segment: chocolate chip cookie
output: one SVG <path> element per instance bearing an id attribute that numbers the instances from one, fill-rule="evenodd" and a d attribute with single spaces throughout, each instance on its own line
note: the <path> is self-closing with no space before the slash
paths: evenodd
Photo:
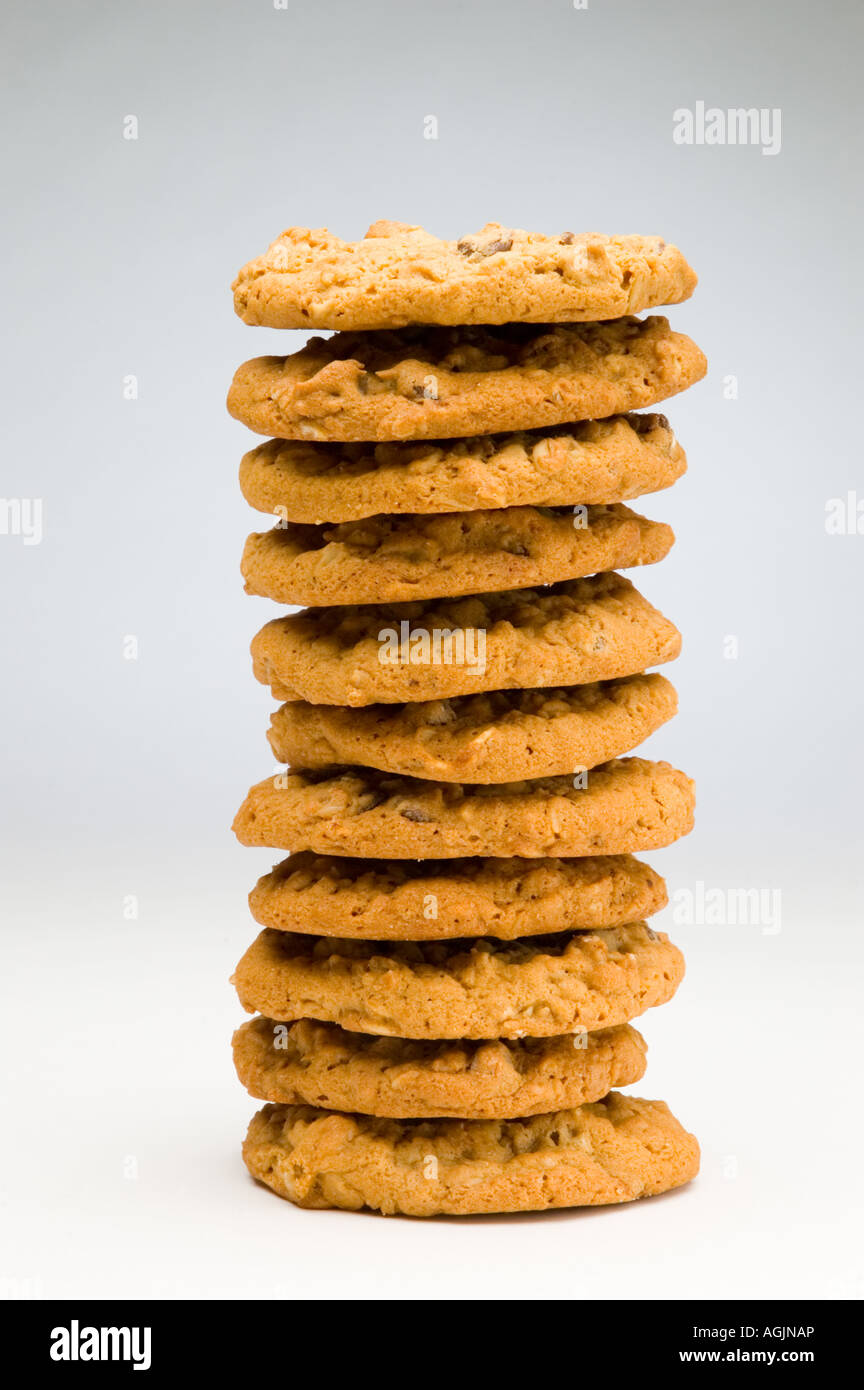
<path id="1" fill-rule="evenodd" d="M 348 1115 L 310 1107 L 266 1106 L 252 1119 L 242 1152 L 251 1175 L 298 1206 L 314 1208 L 371 1209 L 387 1214 L 425 1216 L 527 1211 L 624 1202 L 670 1190 L 692 1180 L 699 1168 L 698 1141 L 681 1126 L 664 1103 L 613 1093 L 596 1103 L 523 1120 L 486 1121 L 438 1120 L 392 1120 Z"/>
<path id="2" fill-rule="evenodd" d="M 649 521 L 621 504 L 609 506 L 543 508 L 525 507 L 421 517 L 380 517 L 334 526 L 302 526 L 289 523 L 247 537 L 241 563 L 246 592 L 288 605 L 311 606 L 411 601 L 548 585 L 601 572 L 656 563 L 668 553 L 675 536 L 667 524 Z"/>
<path id="3" fill-rule="evenodd" d="M 439 439 L 535 428 L 604 417 L 649 406 L 686 389 L 703 377 L 708 366 L 699 348 L 686 336 L 672 331 L 666 318 L 655 316 L 647 319 L 621 318 L 604 323 L 447 328 L 416 327 L 376 334 L 339 333 L 328 339 L 314 338 L 289 357 L 266 356 L 247 361 L 236 371 L 227 401 L 229 413 L 256 432 L 286 439 L 348 441 Z"/>
<path id="4" fill-rule="evenodd" d="M 556 687 L 624 677 L 674 659 L 680 652 L 680 633 L 624 576 L 610 572 L 541 589 L 489 593 L 458 599 L 399 604 L 321 607 L 270 621 L 252 641 L 253 673 L 278 699 L 354 707 L 372 704 L 438 700 L 488 691 Z"/>
<path id="5" fill-rule="evenodd" d="M 492 223 L 455 241 L 441 240 L 419 226 L 383 220 L 373 224 L 362 241 L 344 241 L 326 229 L 288 228 L 262 254 L 242 268 L 233 284 L 235 312 L 248 324 L 278 328 L 385 329 L 414 324 L 498 324 L 514 321 L 551 322 L 608 319 L 689 298 L 697 278 L 680 251 L 657 236 L 582 234 L 541 235 Z"/>
<path id="6" fill-rule="evenodd" d="M 233 1044 L 235 1066 L 241 1082 L 256 1099 L 285 1104 L 309 1104 L 332 1109 L 395 1118 L 457 1117 L 478 1119 L 523 1117 L 594 1102 L 614 1088 L 638 1081 L 645 1071 L 646 1044 L 638 1031 L 627 1025 L 598 1031 L 536 1039 L 455 1040 L 431 1041 L 377 1037 L 306 1019 L 286 1025 L 258 1016 L 235 1031 Z"/>
<path id="7" fill-rule="evenodd" d="M 684 975 L 684 957 L 666 936 L 639 922 L 593 932 L 572 932 L 511 942 L 479 938 L 457 941 L 383 943 L 309 936 L 263 930 L 240 960 L 232 980 L 243 1008 L 283 1023 L 309 1017 L 353 1031 L 410 1039 L 472 1039 L 546 1037 L 618 1026 L 671 999 Z"/>
<path id="8" fill-rule="evenodd" d="M 553 429 L 438 441 L 368 444 L 270 440 L 247 453 L 240 464 L 240 487 L 250 506 L 288 522 L 306 524 L 341 523 L 379 515 L 424 515 L 529 505 L 544 506 L 617 503 L 669 487 L 686 471 L 686 456 L 664 415 L 644 412 L 570 424 Z"/>
<path id="9" fill-rule="evenodd" d="M 668 903 L 664 879 L 649 866 L 627 855 L 572 858 L 475 858 L 419 861 L 364 859 L 299 852 L 288 857 L 259 879 L 249 898 L 252 915 L 262 926 L 290 932 L 377 941 L 456 939 L 474 934 L 506 940 L 535 935 L 618 926 L 655 914 Z"/>
<path id="10" fill-rule="evenodd" d="M 316 770 L 340 764 L 374 768 L 385 772 L 426 779 L 472 783 L 500 783 L 563 774 L 581 767 L 588 769 L 632 750 L 677 712 L 677 695 L 670 681 L 657 673 L 555 689 L 493 692 L 446 700 L 370 706 L 360 709 L 295 702 L 284 703 L 272 716 L 268 740 L 277 759 L 299 768 Z"/>

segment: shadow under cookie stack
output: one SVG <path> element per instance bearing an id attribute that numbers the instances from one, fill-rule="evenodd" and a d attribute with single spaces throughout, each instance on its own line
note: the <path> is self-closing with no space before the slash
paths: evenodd
<path id="1" fill-rule="evenodd" d="M 298 1205 L 433 1216 L 618 1203 L 681 1186 L 698 1171 L 698 1145 L 662 1103 L 619 1093 L 644 1075 L 646 1045 L 630 1021 L 672 997 L 685 971 L 680 951 L 645 921 L 667 903 L 663 878 L 632 855 L 668 845 L 692 828 L 693 785 L 680 770 L 628 754 L 676 712 L 676 690 L 655 668 L 678 656 L 680 634 L 617 570 L 661 561 L 674 540 L 669 526 L 640 517 L 625 502 L 673 484 L 687 464 L 664 415 L 628 413 L 678 393 L 705 375 L 704 355 L 662 317 L 630 315 L 689 298 L 697 279 L 678 250 L 656 238 L 525 234 L 493 225 L 457 242 L 440 241 L 417 227 L 378 222 L 359 243 L 296 227 L 286 232 L 234 282 L 236 312 L 251 326 L 336 330 L 286 357 L 257 357 L 237 370 L 227 401 L 232 415 L 269 439 L 242 459 L 241 488 L 251 506 L 276 517 L 275 529 L 248 537 L 242 563 L 247 592 L 304 609 L 269 621 L 251 643 L 255 675 L 280 702 L 268 736 L 281 771 L 252 787 L 233 824 L 241 843 L 289 852 L 249 896 L 261 932 L 239 963 L 233 981 L 251 1019 L 234 1034 L 235 1067 L 251 1095 L 268 1103 L 253 1117 L 242 1152 L 251 1175 Z"/>

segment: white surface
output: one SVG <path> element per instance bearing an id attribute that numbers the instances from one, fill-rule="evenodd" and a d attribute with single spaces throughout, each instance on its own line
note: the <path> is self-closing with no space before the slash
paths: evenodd
<path id="1" fill-rule="evenodd" d="M 0 1278 L 7 1294 L 58 1297 L 501 1299 L 741 1297 L 861 1297 L 864 1269 L 854 1241 L 861 1217 L 859 1171 L 863 1134 L 859 1097 L 861 936 L 843 952 L 842 967 L 824 944 L 849 923 L 788 915 L 779 936 L 762 936 L 758 928 L 672 928 L 668 911 L 661 919 L 688 953 L 689 975 L 672 1005 L 646 1015 L 639 1025 L 650 1042 L 649 1071 L 634 1093 L 664 1098 L 702 1141 L 704 1167 L 695 1184 L 675 1194 L 605 1211 L 429 1222 L 295 1209 L 248 1179 L 237 1150 L 255 1104 L 233 1078 L 227 1040 L 242 1016 L 225 981 L 249 936 L 248 923 L 228 899 L 242 900 L 246 852 L 235 853 L 230 893 L 203 892 L 207 863 L 186 861 L 187 882 L 160 869 L 139 923 L 120 920 L 121 885 L 108 870 L 101 905 L 73 875 L 68 881 L 64 923 L 45 950 L 44 923 L 21 903 L 18 930 L 7 937 L 0 1047 L 9 1067 L 2 1107 L 10 1121 L 1 1159 L 5 1233 Z"/>

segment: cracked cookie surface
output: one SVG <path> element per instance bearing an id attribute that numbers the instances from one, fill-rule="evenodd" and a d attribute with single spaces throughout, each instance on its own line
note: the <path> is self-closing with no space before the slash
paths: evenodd
<path id="1" fill-rule="evenodd" d="M 545 1113 L 603 1099 L 611 1089 L 638 1081 L 644 1073 L 646 1045 L 640 1034 L 630 1026 L 542 1039 L 426 1041 L 376 1037 L 305 1019 L 286 1026 L 259 1016 L 237 1029 L 232 1042 L 237 1076 L 256 1099 L 285 1104 L 303 1104 L 392 1118 L 510 1118 Z"/>
<path id="2" fill-rule="evenodd" d="M 670 681 L 657 673 L 565 688 L 492 692 L 449 700 L 373 706 L 357 709 L 289 701 L 272 714 L 268 739 L 276 759 L 298 768 L 318 770 L 335 765 L 354 765 L 418 778 L 471 783 L 499 783 L 571 773 L 581 767 L 589 769 L 632 750 L 677 712 L 677 695 Z"/>
<path id="3" fill-rule="evenodd" d="M 692 780 L 669 764 L 633 757 L 611 760 L 575 779 L 567 775 L 491 785 L 465 785 L 391 776 L 368 769 L 280 773 L 253 786 L 235 817 L 233 828 L 241 844 L 318 853 L 425 859 L 479 855 L 512 857 L 616 855 L 664 847 L 690 831 L 693 823 L 694 795 Z"/>
<path id="4" fill-rule="evenodd" d="M 665 882 L 651 867 L 627 855 L 567 859 L 479 858 L 422 861 L 404 860 L 391 861 L 315 855 L 303 852 L 290 856 L 261 877 L 249 897 L 250 911 L 260 925 L 284 931 L 377 941 L 455 939 L 475 934 L 509 940 L 525 936 L 617 926 L 655 914 L 668 903 Z"/>
<path id="5" fill-rule="evenodd" d="M 525 1211 L 625 1202 L 673 1189 L 691 1180 L 699 1170 L 699 1148 L 696 1139 L 683 1128 L 664 1103 L 613 1093 L 596 1103 L 523 1120 L 491 1121 L 429 1120 L 403 1121 L 344 1115 L 308 1107 L 266 1106 L 253 1117 L 242 1150 L 251 1175 L 299 1206 L 312 1208 L 373 1209 L 385 1214 L 425 1216 Z"/>
<path id="6" fill-rule="evenodd" d="M 509 323 L 499 328 L 413 328 L 373 334 L 339 333 L 329 339 L 313 338 L 294 355 L 258 357 L 238 367 L 228 394 L 228 412 L 256 432 L 286 439 L 348 441 L 439 439 L 534 428 L 605 417 L 655 404 L 689 387 L 704 376 L 708 364 L 698 347 L 686 336 L 672 331 L 665 317 L 622 318 L 603 323 L 531 326 Z"/>
<path id="7" fill-rule="evenodd" d="M 480 692 L 582 684 L 635 674 L 678 657 L 681 641 L 679 631 L 621 575 L 611 571 L 589 578 L 569 581 L 544 589 L 482 594 L 459 599 L 397 604 L 321 608 L 271 620 L 252 640 L 253 673 L 280 700 L 304 700 L 317 704 L 358 706 L 451 698 Z"/>
<path id="8" fill-rule="evenodd" d="M 341 523 L 384 514 L 439 514 L 526 505 L 546 506 L 617 503 L 671 486 L 686 470 L 686 457 L 664 416 L 654 412 L 570 424 L 551 430 L 415 443 L 341 444 L 270 440 L 245 454 L 240 465 L 240 487 L 250 506 L 289 522 L 302 524 Z"/>
<path id="9" fill-rule="evenodd" d="M 544 508 L 522 507 L 424 517 L 378 517 L 342 525 L 313 527 L 288 524 L 248 536 L 240 563 L 247 593 L 288 605 L 319 606 L 409 601 L 544 586 L 601 572 L 656 563 L 667 554 L 675 538 L 671 526 L 646 519 L 621 504 L 610 506 Z"/>
<path id="10" fill-rule="evenodd" d="M 572 932 L 509 942 L 484 938 L 437 942 L 373 942 L 304 936 L 264 929 L 242 957 L 232 978 L 243 1009 L 279 1022 L 310 1018 L 362 1033 L 410 1039 L 478 1039 L 544 1037 L 618 1026 L 671 999 L 684 975 L 684 956 L 665 936 L 640 921 L 594 932 Z"/>
<path id="11" fill-rule="evenodd" d="M 607 319 L 690 298 L 697 278 L 678 248 L 655 236 L 558 233 L 549 237 L 491 223 L 454 241 L 438 239 L 419 226 L 383 220 L 373 224 L 362 241 L 344 241 L 324 228 L 291 227 L 282 233 L 263 254 L 242 267 L 233 284 L 235 310 L 245 323 L 276 328 L 387 329 L 412 324 L 496 324 L 511 321 L 569 321 Z"/>

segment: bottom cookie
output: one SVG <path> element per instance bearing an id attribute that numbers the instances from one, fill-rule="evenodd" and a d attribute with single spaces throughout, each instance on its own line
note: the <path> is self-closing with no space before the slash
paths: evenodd
<path id="1" fill-rule="evenodd" d="M 253 1117 L 243 1148 L 243 1158 L 252 1176 L 302 1208 L 374 1209 L 384 1214 L 418 1216 L 488 1214 L 626 1202 L 679 1187 L 697 1175 L 700 1148 L 663 1103 L 611 1093 L 602 1101 L 523 1120 L 391 1120 L 343 1114 L 305 1106 L 267 1105 Z"/>

